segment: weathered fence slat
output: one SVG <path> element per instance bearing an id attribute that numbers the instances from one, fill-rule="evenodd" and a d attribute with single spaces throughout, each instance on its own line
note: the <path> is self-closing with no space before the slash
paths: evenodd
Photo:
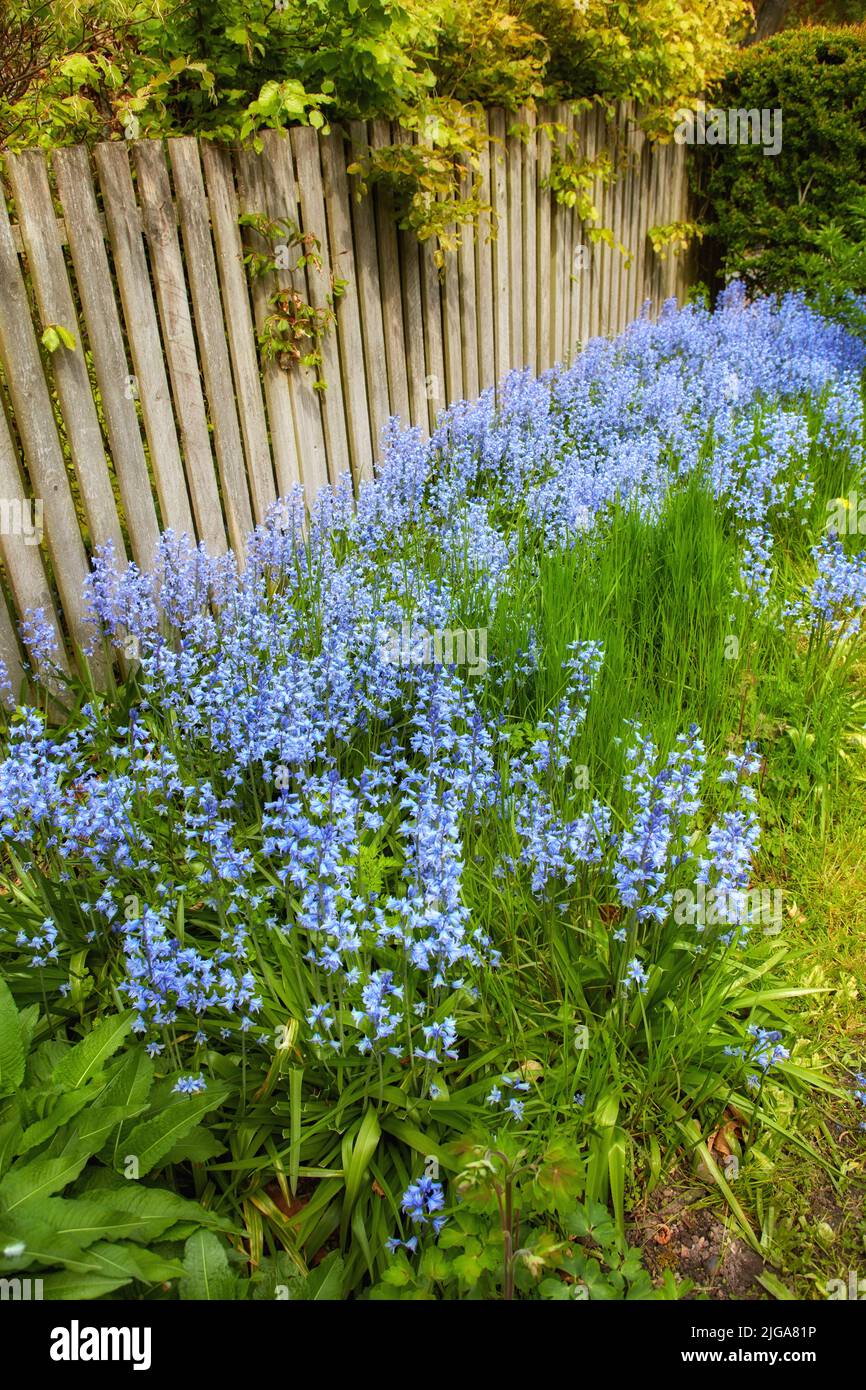
<path id="1" fill-rule="evenodd" d="M 563 310 L 563 360 L 569 363 L 573 360 L 576 331 L 572 321 L 573 296 L 572 292 L 573 284 L 575 248 L 580 239 L 580 230 L 577 213 L 575 207 L 569 207 L 566 212 L 563 248 L 564 255 L 562 292 L 564 297 Z M 567 133 L 567 139 L 578 152 L 577 158 L 582 157 L 578 143 L 579 131 L 575 116 L 570 106 L 566 106 L 564 117 Z"/>
<path id="2" fill-rule="evenodd" d="M 446 395 L 449 402 L 462 398 L 464 391 L 463 351 L 458 257 L 453 251 L 446 253 L 442 273 L 442 304 Z"/>
<path id="3" fill-rule="evenodd" d="M 508 134 L 506 142 L 507 152 L 506 169 L 507 175 L 510 304 L 511 314 L 511 365 L 522 368 L 525 364 L 523 322 L 523 230 L 522 207 L 523 179 L 523 143 L 519 132 L 521 123 L 519 118 L 512 122 L 512 133 Z"/>
<path id="4" fill-rule="evenodd" d="M 552 356 L 554 362 L 561 363 L 564 359 L 567 332 L 565 317 L 565 269 L 568 210 L 563 203 L 554 200 L 551 206 L 552 242 L 549 282 L 552 301 L 551 317 L 552 323 Z M 566 126 L 567 108 L 559 102 L 553 109 L 553 117 L 556 127 L 554 144 L 558 161 L 565 159 L 568 136 Z"/>
<path id="5" fill-rule="evenodd" d="M 297 183 L 302 222 L 306 232 L 317 237 L 320 242 L 321 273 L 307 273 L 309 299 L 317 313 L 326 311 L 330 304 L 331 267 L 319 155 L 319 139 L 312 128 L 294 127 L 291 132 L 291 141 L 297 168 Z M 322 369 L 325 386 L 322 396 L 322 416 L 324 427 L 328 475 L 332 483 L 351 470 L 343 396 L 340 386 L 340 369 L 338 344 L 333 332 L 324 334 L 321 345 Z"/>
<path id="6" fill-rule="evenodd" d="M 504 111 L 497 108 L 490 111 L 489 124 L 491 136 L 491 197 L 496 236 L 493 248 L 494 300 L 494 340 L 496 381 L 501 381 L 513 363 L 511 347 L 510 265 L 507 182 L 506 120 Z"/>
<path id="7" fill-rule="evenodd" d="M 189 137 L 169 140 L 168 147 L 200 351 L 200 358 L 213 428 L 223 503 L 232 547 L 237 555 L 242 556 L 253 522 L 223 314 L 210 231 L 208 209 L 196 139 Z M 197 478 L 194 499 L 197 509 L 219 504 L 215 497 L 212 501 L 213 468 L 207 477 Z"/>
<path id="8" fill-rule="evenodd" d="M 587 263 L 588 258 L 585 243 L 585 231 L 576 218 L 570 267 L 571 287 L 571 325 L 572 347 L 574 351 L 578 343 L 585 344 L 588 337 L 589 297 L 589 271 Z M 594 157 L 594 131 L 591 119 L 591 112 L 583 112 L 575 121 L 575 133 L 578 140 L 581 157 L 590 160 Z"/>
<path id="9" fill-rule="evenodd" d="M 537 199 L 537 157 L 536 112 L 527 109 L 520 114 L 528 132 L 523 152 L 522 227 L 523 292 L 524 316 L 524 357 L 526 365 L 536 372 L 538 363 L 537 340 L 537 226 L 536 221 Z"/>
<path id="10" fill-rule="evenodd" d="M 379 185 L 374 192 L 382 310 L 391 413 L 399 417 L 404 426 L 411 424 L 400 284 L 400 277 L 396 219 L 393 199 L 389 190 Z M 391 144 L 391 131 L 388 122 L 377 120 L 371 123 L 371 148 L 380 149 Z"/>
<path id="11" fill-rule="evenodd" d="M 536 276 L 538 285 L 544 286 L 549 271 L 551 252 L 551 195 L 545 191 L 546 181 L 550 178 L 552 165 L 550 120 L 552 114 L 549 107 L 542 107 L 538 113 L 537 148 L 537 163 L 538 189 L 536 227 Z M 538 295 L 537 314 L 537 359 L 539 371 L 544 371 L 552 365 L 551 339 L 551 303 L 549 294 L 542 293 Z"/>
<path id="12" fill-rule="evenodd" d="M 13 528 L 4 516 L 4 523 L 0 528 L 0 547 L 9 584 L 18 612 L 22 616 L 30 609 L 42 608 L 46 620 L 52 628 L 58 645 L 57 664 L 68 673 L 70 668 L 64 648 L 63 637 L 38 546 L 25 535 L 21 527 Z M 0 496 L 11 514 L 12 507 L 32 505 L 34 500 L 27 498 L 24 483 L 20 472 L 5 410 L 0 402 Z M 5 654 L 1 654 L 14 685 L 20 674 L 20 654 L 16 652 L 15 665 L 11 667 Z M 0 607 L 5 614 L 5 602 L 0 594 Z M 31 526 L 35 519 L 31 514 Z"/>
<path id="13" fill-rule="evenodd" d="M 427 369 L 426 392 L 428 400 L 429 426 L 432 431 L 435 427 L 437 416 L 445 405 L 445 368 L 441 290 L 439 270 L 435 262 L 432 244 L 428 239 L 421 246 L 421 284 L 424 334 Z"/>
<path id="14" fill-rule="evenodd" d="M 333 137 L 321 143 L 323 183 L 333 274 L 345 283 L 345 294 L 337 303 L 337 329 L 341 363 L 341 385 L 346 407 L 348 440 L 354 477 L 358 480 L 370 475 L 375 439 L 371 434 L 364 372 L 360 368 L 363 361 L 363 342 L 358 297 L 358 283 L 353 246 L 349 190 L 344 141 L 333 131 Z"/>
<path id="15" fill-rule="evenodd" d="M 109 441 L 126 527 L 134 558 L 142 569 L 151 567 L 160 533 L 136 407 L 133 380 L 125 348 L 87 153 L 82 147 L 55 150 L 52 163 L 67 225 L 70 250 Z"/>
<path id="16" fill-rule="evenodd" d="M 158 492 L 163 525 L 180 533 L 195 534 L 178 442 L 162 348 L 126 147 L 119 143 L 105 143 L 96 147 L 95 155 L 134 370 L 149 445 L 150 461 Z"/>
<path id="17" fill-rule="evenodd" d="M 316 368 L 298 363 L 288 369 L 287 376 L 294 423 L 300 476 L 307 500 L 310 505 L 320 489 L 329 483 L 329 475 L 320 393 L 316 388 L 318 377 Z M 267 131 L 264 141 L 262 168 L 264 178 L 265 208 L 271 218 L 284 221 L 302 231 L 291 145 L 288 134 Z M 305 302 L 309 301 L 308 276 L 303 268 L 294 268 L 293 264 L 302 247 L 290 254 L 288 266 L 276 270 L 276 284 L 281 289 L 291 289 Z M 304 351 L 312 347 L 312 342 L 307 342 Z"/>
<path id="18" fill-rule="evenodd" d="M 370 197 L 358 198 L 353 195 L 352 218 L 362 335 L 364 350 L 364 369 L 374 454 L 377 450 L 380 433 L 391 413 L 387 369 L 374 204 Z M 361 154 L 367 140 L 365 126 L 360 122 L 351 122 L 349 128 L 353 159 Z"/>
<path id="19" fill-rule="evenodd" d="M 0 658 L 9 678 L 13 700 L 18 703 L 24 680 L 24 673 L 20 648 L 6 604 L 5 596 L 0 590 Z"/>
<path id="20" fill-rule="evenodd" d="M 418 239 L 410 229 L 402 229 L 398 236 L 398 247 L 401 276 L 407 379 L 412 424 L 426 430 L 428 412 L 426 390 L 426 380 L 421 283 L 420 251 Z M 410 144 L 414 142 L 411 133 L 396 127 L 394 133 L 395 144 Z"/>
<path id="21" fill-rule="evenodd" d="M 477 231 L 474 239 L 478 334 L 479 384 L 482 389 L 494 386 L 496 382 L 494 307 L 493 245 L 491 238 L 491 220 L 489 211 L 484 210 L 479 215 Z M 486 142 L 480 153 L 479 186 L 479 198 L 483 209 L 487 209 L 491 203 L 491 148 Z M 486 114 L 480 116 L 482 135 L 490 136 Z"/>
<path id="22" fill-rule="evenodd" d="M 63 421 L 92 543 L 97 546 L 111 540 L 118 554 L 125 550 L 85 356 L 85 350 L 69 283 L 62 246 L 57 235 L 57 226 L 44 156 L 41 151 L 29 151 L 6 159 L 29 270 L 43 326 L 58 325 L 73 335 L 75 347 L 60 346 L 52 355 L 51 368 L 61 407 Z"/>
<path id="23" fill-rule="evenodd" d="M 246 454 L 246 465 L 254 514 L 257 522 L 261 522 L 276 499 L 276 492 L 259 368 L 259 364 L 238 219 L 239 212 L 230 151 L 203 141 L 201 151 L 230 351 L 237 396 L 237 403 Z"/>
<path id="24" fill-rule="evenodd" d="M 174 204 L 162 144 L 155 141 L 139 141 L 132 146 L 144 232 L 146 236 L 172 391 L 176 405 L 184 458 L 198 534 L 211 553 L 222 554 L 227 547 L 212 456 L 207 414 L 204 400 Z"/>
<path id="25" fill-rule="evenodd" d="M 278 490 L 282 496 L 287 496 L 300 481 L 300 473 L 291 396 L 288 376 L 272 358 L 263 363 L 262 374 Z M 268 208 L 262 157 L 245 151 L 239 151 L 237 157 L 240 210 L 244 214 L 266 215 Z M 269 312 L 268 299 L 277 287 L 277 279 L 271 271 L 252 279 L 252 297 L 257 331 L 261 333 Z M 251 228 L 247 233 L 247 243 L 252 250 L 266 256 L 272 249 L 260 233 Z"/>
<path id="26" fill-rule="evenodd" d="M 72 642 L 83 651 L 93 633 L 87 621 L 83 586 L 89 567 L 69 485 L 65 462 L 42 364 L 5 199 L 2 203 L 0 210 L 0 355 L 35 498 L 42 498 L 45 536 Z M 102 669 L 98 657 L 94 662 L 95 674 Z"/>

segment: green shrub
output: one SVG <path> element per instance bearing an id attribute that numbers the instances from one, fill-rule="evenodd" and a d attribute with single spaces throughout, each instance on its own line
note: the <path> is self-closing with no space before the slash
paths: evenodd
<path id="1" fill-rule="evenodd" d="M 744 144 L 698 148 L 693 167 L 693 184 L 703 204 L 699 213 L 720 250 L 724 276 L 741 276 L 752 291 L 778 292 L 815 283 L 815 263 L 807 258 L 821 248 L 821 236 L 832 221 L 842 239 L 857 241 L 857 199 L 866 192 L 866 26 L 841 30 L 810 28 L 789 31 L 739 54 L 715 100 L 719 108 L 783 110 L 783 144 L 779 156 L 766 156 L 760 145 Z M 842 287 L 859 288 L 843 278 Z"/>

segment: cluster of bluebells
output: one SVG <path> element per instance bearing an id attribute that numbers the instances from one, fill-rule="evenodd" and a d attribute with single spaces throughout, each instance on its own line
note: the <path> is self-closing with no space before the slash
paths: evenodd
<path id="1" fill-rule="evenodd" d="M 854 1087 L 853 1092 L 854 1098 L 861 1106 L 866 1107 L 866 1073 L 859 1073 L 854 1073 Z M 858 1127 L 862 1130 L 866 1130 L 866 1120 L 861 1120 Z"/>
<path id="2" fill-rule="evenodd" d="M 501 1086 L 494 1082 L 486 1098 L 486 1104 L 495 1107 L 504 1106 L 504 1116 L 519 1121 L 523 1120 L 525 1101 L 520 1097 L 530 1091 L 530 1083 L 521 1076 L 511 1076 L 504 1073 L 501 1077 Z M 508 1096 L 509 1091 L 515 1093 Z"/>
<path id="3" fill-rule="evenodd" d="M 109 543 L 96 553 L 87 587 L 96 650 L 105 642 L 137 669 L 137 698 L 124 716 L 96 697 L 59 733 L 33 708 L 15 712 L 0 763 L 0 840 L 13 848 L 25 874 L 34 865 L 73 892 L 80 913 L 60 931 L 53 920 L 22 927 L 17 944 L 37 968 L 61 971 L 64 959 L 92 946 L 122 964 L 122 987 L 146 1045 L 159 1048 L 164 1028 L 188 1028 L 199 1046 L 217 1031 L 265 1036 L 257 960 L 292 952 L 313 981 L 304 1040 L 322 1058 L 420 1061 L 431 1093 L 431 1075 L 460 1058 L 459 1005 L 499 961 L 493 925 L 468 905 L 467 870 L 480 826 L 494 828 L 500 879 L 519 873 L 540 900 L 567 893 L 595 875 L 645 934 L 667 920 L 674 879 L 689 870 L 736 893 L 745 890 L 759 833 L 744 768 L 731 768 L 738 803 L 693 847 L 705 753 L 698 729 L 687 730 L 665 762 L 637 725 L 631 730 L 623 823 L 601 800 L 581 801 L 571 793 L 582 728 L 604 653 L 578 634 L 566 653 L 557 697 L 520 749 L 512 748 L 493 676 L 472 680 L 459 665 L 397 664 L 382 655 L 381 631 L 474 629 L 492 623 L 515 566 L 563 545 L 581 545 L 618 502 L 655 517 L 669 489 L 700 470 L 744 534 L 743 587 L 761 604 L 773 563 L 768 518 L 809 498 L 809 448 L 862 453 L 861 345 L 796 299 L 751 304 L 732 286 L 715 312 L 667 307 L 656 324 L 643 315 L 617 342 L 593 341 L 570 367 L 510 374 L 500 390 L 448 408 L 429 440 L 391 424 L 379 473 L 354 496 L 349 478 L 322 494 L 308 516 L 301 488 L 274 505 L 251 537 L 241 566 L 231 553 L 212 558 L 182 535 L 163 534 L 152 571 L 119 563 Z M 828 548 L 819 555 L 820 584 L 810 601 L 828 614 L 855 605 L 864 588 L 857 565 Z M 618 926 L 617 983 L 644 992 L 649 977 L 642 943 Z M 49 669 L 58 649 L 51 622 L 37 610 L 21 630 L 33 667 Z M 529 629 L 499 695 L 532 680 L 547 655 Z M 808 403 L 820 398 L 823 415 L 813 428 Z M 519 1093 L 505 1105 L 519 1119 Z"/>
<path id="4" fill-rule="evenodd" d="M 434 1236 L 438 1234 L 448 1219 L 443 1214 L 445 1202 L 444 1190 L 441 1183 L 428 1174 L 424 1174 L 409 1185 L 402 1197 L 401 1208 L 415 1226 L 431 1228 Z"/>
<path id="5" fill-rule="evenodd" d="M 782 1033 L 777 1030 L 766 1029 L 756 1024 L 750 1024 L 747 1030 L 748 1040 L 742 1047 L 726 1046 L 724 1050 L 726 1055 L 742 1058 L 748 1068 L 758 1068 L 747 1073 L 747 1085 L 752 1090 L 758 1090 L 772 1068 L 787 1060 L 791 1053 L 782 1044 Z"/>
<path id="6" fill-rule="evenodd" d="M 842 540 L 834 534 L 827 534 L 811 552 L 816 566 L 816 576 L 811 586 L 804 589 L 801 598 L 787 610 L 803 622 L 812 632 L 823 630 L 830 641 L 853 637 L 861 631 L 863 611 L 866 606 L 866 550 L 850 556 Z"/>

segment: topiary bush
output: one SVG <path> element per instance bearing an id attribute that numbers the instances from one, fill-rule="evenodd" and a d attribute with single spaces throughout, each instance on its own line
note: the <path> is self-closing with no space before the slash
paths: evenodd
<path id="1" fill-rule="evenodd" d="M 866 191 L 866 25 L 844 29 L 808 28 L 786 32 L 740 53 L 713 102 L 719 108 L 778 109 L 783 111 L 783 144 L 778 157 L 767 157 L 760 145 L 696 146 L 691 175 L 704 222 L 725 278 L 741 277 L 751 291 L 778 292 L 809 285 L 815 264 L 808 260 L 831 221 L 843 238 L 857 239 L 857 203 Z"/>

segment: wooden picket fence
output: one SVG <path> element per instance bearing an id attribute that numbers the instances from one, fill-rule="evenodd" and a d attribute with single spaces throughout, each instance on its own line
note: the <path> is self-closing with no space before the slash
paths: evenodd
<path id="1" fill-rule="evenodd" d="M 349 469 L 356 481 L 371 475 L 382 427 L 392 415 L 427 432 L 444 405 L 496 384 L 512 367 L 548 368 L 593 336 L 618 333 L 649 298 L 655 306 L 686 288 L 684 262 L 655 256 L 647 230 L 688 216 L 683 148 L 649 146 L 627 106 L 610 121 L 598 110 L 574 117 L 565 105 L 513 116 L 495 109 L 486 114 L 492 139 L 481 161 L 481 200 L 493 210 L 437 271 L 431 246 L 400 230 L 383 189 L 358 199 L 347 167 L 361 149 L 412 138 L 380 121 L 323 136 L 306 127 L 265 135 L 261 154 L 186 138 L 31 151 L 4 157 L 7 198 L 0 198 L 0 465 L 0 654 L 16 683 L 22 672 L 17 619 L 40 606 L 55 628 L 67 670 L 89 638 L 82 589 L 93 547 L 111 539 L 118 554 L 149 568 L 159 533 L 166 526 L 205 542 L 211 553 L 243 549 L 245 538 L 275 500 L 301 482 L 308 500 Z M 290 286 L 322 309 L 331 272 L 348 283 L 321 351 L 325 391 L 316 391 L 312 369 L 263 364 L 257 339 L 274 289 Z M 632 264 L 602 242 L 592 245 L 574 211 L 559 205 L 547 187 L 554 141 L 562 151 L 572 135 L 590 157 L 605 149 L 629 167 L 613 184 L 595 189 L 601 224 L 631 251 Z M 242 212 L 292 220 L 321 241 L 324 273 L 286 270 L 251 279 L 242 256 L 263 243 L 256 229 L 239 225 Z M 39 339 L 53 325 L 74 336 L 74 344 L 46 352 Z"/>

